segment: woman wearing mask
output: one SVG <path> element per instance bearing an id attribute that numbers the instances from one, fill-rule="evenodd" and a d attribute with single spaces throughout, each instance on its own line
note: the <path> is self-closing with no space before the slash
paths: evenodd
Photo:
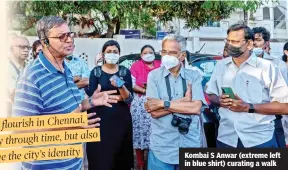
<path id="1" fill-rule="evenodd" d="M 155 59 L 155 51 L 153 47 L 149 45 L 145 45 L 141 50 L 141 60 L 136 62 L 132 65 L 130 70 L 132 75 L 133 87 L 135 94 L 134 99 L 131 105 L 131 109 L 130 110 L 132 114 L 133 126 L 133 145 L 136 150 L 136 155 L 139 169 L 143 169 L 144 165 L 144 151 L 148 149 L 149 147 L 150 128 L 151 118 L 150 114 L 145 111 L 144 104 L 146 101 L 146 95 L 145 97 L 146 89 L 147 77 L 149 72 L 156 68 L 160 67 L 161 61 Z"/>
<path id="2" fill-rule="evenodd" d="M 89 97 L 93 94 L 99 84 L 101 87 L 101 91 L 117 90 L 118 104 L 112 104 L 112 108 L 106 107 L 94 107 L 88 112 L 93 112 L 97 111 L 97 117 L 101 118 L 101 126 L 100 130 L 101 140 L 100 142 L 91 142 L 87 143 L 86 151 L 87 151 L 88 164 L 89 170 L 130 170 L 133 166 L 133 152 L 132 129 L 132 120 L 130 111 L 128 105 L 133 101 L 133 93 L 131 75 L 130 71 L 126 68 L 118 65 L 120 54 L 120 48 L 119 43 L 113 40 L 109 40 L 103 45 L 102 52 L 104 63 L 102 66 L 95 67 L 91 72 L 89 82 Z M 116 75 L 119 78 L 117 81 L 111 77 Z M 121 80 L 125 82 L 124 85 L 118 82 Z"/>

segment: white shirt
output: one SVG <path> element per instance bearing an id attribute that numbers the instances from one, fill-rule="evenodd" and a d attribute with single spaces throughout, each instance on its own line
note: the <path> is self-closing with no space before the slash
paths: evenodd
<path id="1" fill-rule="evenodd" d="M 264 53 L 263 58 L 268 60 L 272 62 L 274 65 L 275 63 L 275 66 L 279 67 L 280 71 L 281 72 L 284 79 L 287 85 L 288 83 L 288 70 L 285 62 L 280 59 L 282 58 L 278 58 L 274 56 L 272 56 L 270 55 L 265 52 Z"/>
<path id="2" fill-rule="evenodd" d="M 221 87 L 231 87 L 234 93 L 238 95 L 244 102 L 253 104 L 268 103 L 274 101 L 288 101 L 288 93 L 287 86 L 278 67 L 275 67 L 270 61 L 257 57 L 253 52 L 248 60 L 243 63 L 239 68 L 234 63 L 231 56 L 218 62 L 212 75 L 210 81 L 207 83 L 206 94 L 214 94 L 220 96 L 222 93 Z M 235 112 L 225 108 L 219 107 L 220 123 L 218 137 L 219 141 L 236 148 L 239 137 L 245 147 L 253 147 L 264 143 L 272 139 L 275 128 L 274 127 L 274 123 L 275 115 L 267 115 L 255 113 Z"/>

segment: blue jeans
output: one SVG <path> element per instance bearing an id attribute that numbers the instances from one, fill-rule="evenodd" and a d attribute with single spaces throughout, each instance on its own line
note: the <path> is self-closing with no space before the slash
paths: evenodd
<path id="1" fill-rule="evenodd" d="M 179 170 L 179 165 L 169 164 L 163 162 L 156 158 L 156 157 L 151 150 L 150 152 L 149 150 L 148 157 L 148 170 Z"/>
<path id="2" fill-rule="evenodd" d="M 275 121 L 274 119 L 275 127 L 275 134 L 277 143 L 280 148 L 286 148 L 286 144 L 285 139 L 284 130 L 283 128 L 281 118 L 282 120 L 282 116 L 278 116 L 277 114 Z"/>
<path id="3" fill-rule="evenodd" d="M 278 148 L 278 146 L 275 134 L 275 132 L 271 140 L 262 144 L 251 147 L 252 148 Z M 217 140 L 217 148 L 234 148 L 234 147 L 221 142 Z M 238 139 L 237 148 L 245 148 L 241 140 L 240 139 L 239 137 Z"/>

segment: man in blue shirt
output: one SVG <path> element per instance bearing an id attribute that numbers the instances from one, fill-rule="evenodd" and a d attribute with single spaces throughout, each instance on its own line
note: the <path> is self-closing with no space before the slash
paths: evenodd
<path id="1" fill-rule="evenodd" d="M 89 80 L 90 72 L 88 66 L 86 62 L 80 58 L 73 55 L 72 55 L 65 57 L 65 63 L 68 67 L 72 73 L 73 79 L 74 82 L 80 91 L 81 97 L 84 99 L 86 95 L 84 88 L 87 88 L 89 84 Z"/>
<path id="2" fill-rule="evenodd" d="M 206 143 L 200 111 L 203 102 L 205 103 L 204 95 L 201 83 L 202 81 L 202 77 L 198 71 L 184 68 L 182 63 L 186 56 L 186 40 L 181 35 L 168 35 L 163 39 L 161 52 L 162 58 L 162 67 L 154 70 L 149 73 L 146 94 L 148 98 L 144 108 L 152 115 L 150 143 L 150 149 L 148 157 L 148 170 L 162 169 L 169 170 L 179 169 L 179 148 L 188 147 L 203 147 L 205 141 Z"/>
<path id="3" fill-rule="evenodd" d="M 108 103 L 116 103 L 115 97 L 110 95 L 117 92 L 115 91 L 100 92 L 101 88 L 100 85 L 90 99 L 81 100 L 81 96 L 77 87 L 73 81 L 72 74 L 64 62 L 64 57 L 72 54 L 74 47 L 74 33 L 70 31 L 67 22 L 60 17 L 50 16 L 48 17 L 44 17 L 40 20 L 38 22 L 36 27 L 38 36 L 41 41 L 43 48 L 43 53 L 41 52 L 38 59 L 33 62 L 30 67 L 25 70 L 23 75 L 19 81 L 17 86 L 14 106 L 13 111 L 13 116 L 29 116 L 57 114 L 61 114 L 84 111 L 92 107 L 102 105 L 113 107 Z M 33 162 L 22 162 L 23 169 L 34 170 L 51 170 L 58 169 L 81 170 L 82 166 L 82 158 L 72 158 L 70 159 L 37 161 Z M 90 119 L 88 122 L 89 125 L 84 127 L 64 128 L 57 128 L 45 129 L 45 131 L 51 131 L 75 129 L 88 128 L 94 128 L 99 126 L 99 119 Z M 87 118 L 95 116 L 95 113 L 90 113 Z M 37 132 L 42 130 L 33 130 Z"/>

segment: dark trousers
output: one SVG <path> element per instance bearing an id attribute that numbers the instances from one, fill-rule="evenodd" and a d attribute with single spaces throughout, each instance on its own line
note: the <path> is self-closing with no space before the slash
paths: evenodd
<path id="1" fill-rule="evenodd" d="M 275 134 L 277 143 L 280 149 L 281 148 L 286 148 L 286 144 L 285 139 L 284 130 L 282 124 L 282 120 L 281 122 L 282 116 L 280 115 L 279 117 L 277 114 L 275 121 L 274 119 L 275 127 Z"/>

